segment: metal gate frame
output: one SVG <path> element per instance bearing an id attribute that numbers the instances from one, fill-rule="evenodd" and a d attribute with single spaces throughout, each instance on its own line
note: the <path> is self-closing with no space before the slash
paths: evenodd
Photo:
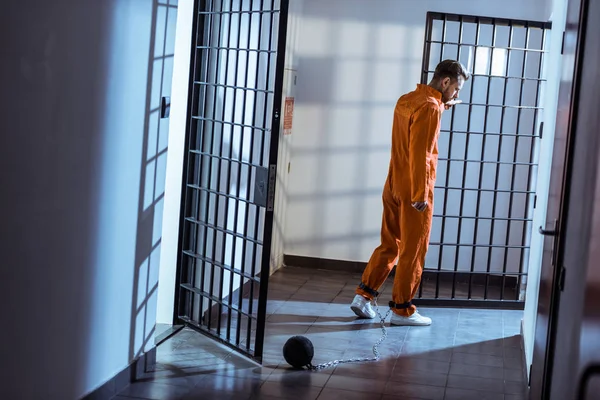
<path id="1" fill-rule="evenodd" d="M 520 255 L 519 273 L 507 272 L 507 252 L 509 247 L 518 247 L 508 245 L 508 236 L 510 232 L 511 214 L 514 189 L 515 168 L 519 137 L 526 136 L 531 137 L 529 160 L 529 172 L 527 184 L 530 189 L 525 193 L 527 197 L 526 203 L 535 205 L 535 190 L 531 189 L 532 168 L 537 165 L 534 161 L 536 143 L 542 136 L 543 121 L 541 122 L 539 134 L 534 133 L 530 135 L 519 134 L 520 127 L 517 121 L 517 132 L 513 133 L 515 139 L 511 186 L 509 207 L 508 218 L 496 218 L 495 214 L 498 189 L 498 171 L 500 159 L 496 163 L 494 198 L 492 217 L 479 217 L 480 191 L 490 191 L 481 187 L 484 162 L 485 140 L 488 135 L 499 135 L 500 147 L 503 135 L 512 135 L 501 132 L 496 134 L 485 132 L 485 124 L 483 132 L 470 132 L 470 125 L 474 84 L 471 80 L 469 99 L 462 103 L 469 106 L 468 122 L 466 136 L 465 152 L 468 152 L 468 141 L 471 134 L 483 135 L 481 160 L 469 160 L 467 153 L 464 160 L 451 159 L 454 114 L 456 107 L 452 108 L 452 121 L 449 129 L 441 132 L 450 135 L 449 142 L 448 157 L 438 159 L 448 163 L 445 184 L 448 185 L 450 161 L 462 161 L 463 165 L 462 188 L 452 188 L 436 185 L 436 189 L 445 191 L 443 202 L 443 212 L 433 216 L 441 218 L 441 239 L 440 243 L 430 242 L 430 246 L 439 246 L 440 250 L 437 268 L 425 268 L 415 304 L 438 306 L 498 308 L 513 309 L 523 309 L 525 301 L 519 297 L 522 280 L 528 275 L 523 270 L 525 259 L 525 251 L 529 249 L 527 237 L 527 226 L 532 224 L 530 218 L 519 220 L 524 223 Z M 431 43 L 439 43 L 442 57 L 445 44 L 456 45 L 459 53 L 462 46 L 497 48 L 494 37 L 497 25 L 508 25 L 510 29 L 507 53 L 510 60 L 513 26 L 524 27 L 527 31 L 526 48 L 528 43 L 530 28 L 538 28 L 543 30 L 539 68 L 537 72 L 537 88 L 535 104 L 534 129 L 537 125 L 540 107 L 540 85 L 544 80 L 541 75 L 547 31 L 551 28 L 551 23 L 500 18 L 464 15 L 434 12 L 427 12 L 421 83 L 426 84 L 431 73 L 430 68 Z M 487 244 L 477 243 L 477 231 L 480 218 L 491 220 L 491 234 L 494 234 L 494 221 L 505 220 L 507 224 L 506 245 L 494 246 L 491 242 Z M 470 271 L 458 271 L 459 246 L 489 247 L 487 266 L 487 272 L 475 271 L 475 251 L 472 252 Z M 460 216 L 446 216 L 447 194 L 449 189 L 460 189 Z M 468 162 L 480 163 L 479 176 L 479 185 L 477 189 L 465 189 L 466 166 Z M 477 208 L 475 218 L 462 215 L 465 190 L 477 190 Z M 459 240 L 455 243 L 444 243 L 444 229 L 447 218 L 458 218 L 458 230 Z M 461 223 L 464 218 L 475 219 L 473 244 L 464 244 L 460 242 Z M 504 247 L 504 266 L 502 272 L 490 272 L 491 247 Z M 454 270 L 442 270 L 442 254 L 444 246 L 456 246 Z M 477 24 L 477 35 L 475 44 L 461 43 L 464 22 Z M 504 119 L 504 108 L 518 108 L 518 118 L 520 118 L 523 88 L 525 80 L 534 78 L 524 78 L 525 66 L 528 51 L 537 51 L 524 48 L 521 76 L 519 107 L 514 107 L 504 104 L 500 124 Z M 460 22 L 459 40 L 455 42 L 446 42 L 445 37 L 446 21 Z M 479 40 L 480 24 L 491 24 L 493 28 L 492 45 L 480 45 Z M 515 298 L 505 298 L 506 276 L 517 277 L 516 294 Z M 468 280 L 468 298 L 455 298 L 457 279 Z M 434 20 L 442 20 L 444 25 L 441 41 L 432 41 L 433 25 Z M 485 283 L 483 299 L 471 298 L 474 279 Z M 501 285 L 500 299 L 488 299 L 488 291 L 492 279 Z M 423 285 L 430 280 L 435 280 L 435 296 L 426 298 L 423 294 Z M 440 283 L 443 279 L 452 281 L 451 296 L 440 296 Z M 488 81 L 487 96 L 489 96 L 491 78 L 504 79 L 504 91 L 506 95 L 507 80 L 512 79 L 507 76 L 496 76 L 490 73 L 489 75 L 471 75 L 487 77 Z M 490 104 L 477 104 L 486 107 L 484 121 L 487 121 Z M 506 75 L 510 75 L 507 67 Z"/>
<path id="2" fill-rule="evenodd" d="M 180 215 L 174 314 L 174 324 L 183 324 L 231 348 L 254 361 L 262 363 L 266 320 L 267 299 L 274 212 L 274 200 L 283 85 L 289 0 L 240 0 L 240 10 L 213 11 L 215 2 L 233 4 L 233 0 L 195 0 L 193 23 L 189 90 Z M 188 252 L 190 242 L 197 239 L 187 232 L 186 228 L 192 206 L 199 209 L 201 200 L 192 196 L 193 191 L 201 191 L 235 200 L 236 230 L 232 231 L 218 225 L 210 226 L 208 222 L 193 221 L 197 226 L 204 226 L 204 233 L 209 229 L 243 240 L 244 250 L 240 269 L 209 259 L 198 251 Z M 250 126 L 217 118 L 209 119 L 202 115 L 195 116 L 194 111 L 199 109 L 201 88 L 209 86 L 230 89 L 243 91 L 245 105 L 247 91 L 265 92 L 264 116 L 272 106 L 269 130 L 266 116 L 263 120 L 264 127 Z M 268 165 L 261 168 L 251 162 L 244 162 L 240 153 L 239 159 L 233 158 L 231 147 L 229 156 L 223 154 L 223 136 L 221 136 L 221 152 L 217 155 L 194 150 L 193 144 L 199 135 L 200 128 L 207 121 L 250 129 L 253 143 L 255 138 L 255 131 L 270 132 L 268 144 L 263 136 L 261 150 L 262 162 L 264 151 L 263 146 L 269 145 Z M 265 90 L 253 89 L 237 82 L 237 72 L 235 86 L 202 80 L 201 76 L 210 62 L 203 63 L 202 50 L 217 50 L 217 64 L 222 52 L 236 51 L 235 71 L 238 71 L 239 52 L 246 52 L 246 78 L 251 51 L 257 52 L 257 64 L 260 63 L 260 54 L 268 54 L 268 62 L 276 56 L 273 90 L 268 90 L 270 79 L 268 66 Z M 203 170 L 203 162 L 195 163 L 192 153 L 218 160 L 220 179 L 222 162 L 228 163 L 228 187 L 232 175 L 231 164 L 237 164 L 239 182 L 243 163 L 248 169 L 248 185 L 252 182 L 251 173 L 255 172 L 253 189 L 247 188 L 247 199 L 242 198 L 238 183 L 236 196 L 210 188 L 210 177 L 208 188 L 196 187 L 191 183 L 195 172 Z M 194 279 L 196 260 L 208 264 L 211 269 L 211 281 L 217 269 L 223 277 L 224 270 L 240 277 L 238 304 L 224 301 L 221 279 L 219 293 L 214 293 L 212 284 L 208 292 L 194 286 Z M 212 18 L 222 18 L 226 14 L 230 16 L 239 14 L 238 39 L 237 47 L 212 46 Z M 240 47 L 241 19 L 243 14 L 249 15 L 248 37 L 250 37 L 254 14 L 260 18 L 258 28 L 258 49 L 250 49 L 250 38 L 247 48 Z M 243 234 L 237 233 L 238 207 L 239 202 L 256 206 L 254 230 L 254 238 L 248 238 L 248 211 L 245 215 Z M 245 247 L 248 242 L 262 246 L 260 272 L 256 274 L 256 255 L 253 249 L 253 260 L 249 262 L 252 272 L 244 269 L 247 263 Z M 209 301 L 208 320 L 204 322 L 201 309 L 195 319 L 194 295 Z M 270 14 L 269 49 L 261 49 L 262 33 L 262 17 Z M 263 238 L 261 242 L 257 237 L 261 210 L 257 207 L 264 208 Z M 227 333 L 225 337 L 221 335 L 221 312 L 227 310 Z M 216 333 L 211 328 L 211 312 L 214 307 L 219 312 Z M 250 296 L 248 312 L 243 310 L 242 303 L 248 293 L 243 279 L 248 279 Z M 252 309 L 255 284 L 259 288 L 256 316 Z M 237 313 L 238 319 L 235 329 L 235 335 L 231 335 L 232 313 Z M 241 316 L 247 317 L 247 329 L 242 337 Z M 257 203 L 255 196 L 251 202 L 249 194 L 252 190 L 262 196 Z M 196 259 L 191 269 L 185 259 L 191 256 Z M 273 28 L 275 15 L 278 15 L 277 32 Z M 224 64 L 228 72 L 230 67 L 228 55 Z M 231 279 L 228 298 L 233 299 Z M 252 111 L 256 113 L 257 101 L 255 96 Z M 219 208 L 217 203 L 213 217 L 217 218 Z M 251 9 L 243 11 L 243 5 L 249 3 Z M 258 11 L 253 8 L 254 4 L 260 4 Z M 259 71 L 257 67 L 256 78 L 258 83 Z M 222 29 L 220 19 L 219 26 L 219 36 Z M 242 130 L 240 142 L 246 133 Z M 229 23 L 229 35 L 233 31 Z M 229 137 L 233 140 L 233 129 Z M 206 205 L 205 216 L 209 212 Z"/>

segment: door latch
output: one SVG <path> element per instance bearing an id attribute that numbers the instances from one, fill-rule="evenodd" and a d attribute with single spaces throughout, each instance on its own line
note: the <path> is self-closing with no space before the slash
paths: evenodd
<path id="1" fill-rule="evenodd" d="M 552 229 L 545 229 L 541 226 L 539 227 L 538 232 L 543 235 L 546 236 L 557 236 L 558 234 L 558 225 L 557 220 L 555 220 L 553 225 L 554 225 Z"/>

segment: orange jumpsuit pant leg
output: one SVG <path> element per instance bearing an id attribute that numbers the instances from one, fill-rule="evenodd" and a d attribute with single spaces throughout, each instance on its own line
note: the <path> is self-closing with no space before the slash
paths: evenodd
<path id="1" fill-rule="evenodd" d="M 402 243 L 395 275 L 392 301 L 398 305 L 402 308 L 395 308 L 393 311 L 399 315 L 408 317 L 416 311 L 416 307 L 411 302 L 416 295 L 420 284 L 430 237 L 433 211 L 433 197 L 429 196 L 427 208 L 421 212 L 414 209 L 409 201 L 402 201 L 400 205 L 401 221 L 400 229 L 402 233 Z"/>
<path id="2" fill-rule="evenodd" d="M 356 294 L 359 294 L 370 300 L 378 296 L 378 291 L 383 284 L 394 267 L 398 258 L 400 242 L 400 212 L 399 203 L 393 196 L 388 182 L 384 187 L 382 198 L 383 198 L 383 212 L 381 232 L 381 243 L 374 251 L 362 275 L 362 282 L 356 290 Z"/>

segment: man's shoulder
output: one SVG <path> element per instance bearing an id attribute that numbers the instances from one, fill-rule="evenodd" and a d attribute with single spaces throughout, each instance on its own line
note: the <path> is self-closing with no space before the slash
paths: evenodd
<path id="1" fill-rule="evenodd" d="M 439 113 L 441 112 L 439 103 L 434 97 L 424 96 L 416 91 L 413 91 L 401 96 L 396 103 L 396 112 L 407 117 L 413 116 L 414 114 L 423 112 L 428 113 Z"/>

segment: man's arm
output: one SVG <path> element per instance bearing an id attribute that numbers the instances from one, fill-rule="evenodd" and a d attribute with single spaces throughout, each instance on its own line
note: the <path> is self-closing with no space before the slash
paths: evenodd
<path id="1" fill-rule="evenodd" d="M 409 134 L 409 157 L 411 180 L 411 202 L 416 203 L 427 202 L 427 194 L 429 175 L 429 164 L 426 156 L 433 150 L 435 135 L 439 127 L 440 121 L 440 111 L 432 105 L 428 104 L 419 109 L 414 115 Z"/>

